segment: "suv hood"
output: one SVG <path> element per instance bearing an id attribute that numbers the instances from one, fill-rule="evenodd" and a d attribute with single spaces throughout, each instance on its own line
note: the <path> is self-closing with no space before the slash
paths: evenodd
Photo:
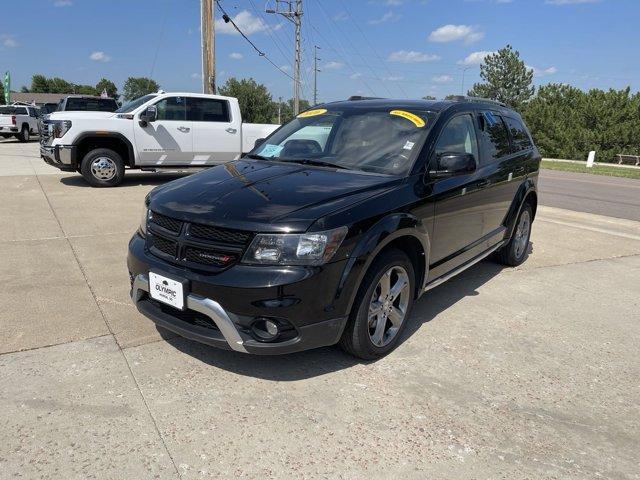
<path id="1" fill-rule="evenodd" d="M 95 119 L 103 119 L 112 117 L 116 115 L 116 114 L 112 112 L 90 111 L 56 111 L 48 115 L 48 119 L 53 120 L 65 120 L 84 119 L 88 120 Z"/>
<path id="2" fill-rule="evenodd" d="M 293 163 L 238 160 L 206 170 L 191 176 L 179 179 L 157 188 L 151 192 L 149 207 L 156 212 L 188 221 L 244 230 L 270 232 L 305 231 L 318 219 L 332 212 L 360 202 L 399 184 L 402 178 L 326 168 L 312 167 Z"/>

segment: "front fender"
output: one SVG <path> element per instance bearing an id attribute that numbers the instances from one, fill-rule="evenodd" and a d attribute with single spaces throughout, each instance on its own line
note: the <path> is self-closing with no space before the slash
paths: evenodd
<path id="1" fill-rule="evenodd" d="M 422 251 L 421 257 L 424 262 L 424 272 L 423 279 L 427 279 L 428 263 L 428 254 L 430 247 L 428 228 L 419 218 L 407 213 L 394 213 L 381 219 L 365 232 L 352 251 L 344 269 L 338 287 L 336 298 L 348 301 L 346 312 L 350 312 L 358 290 L 364 276 L 377 255 L 386 247 L 394 241 L 402 237 L 409 237 L 416 240 L 421 245 Z"/>

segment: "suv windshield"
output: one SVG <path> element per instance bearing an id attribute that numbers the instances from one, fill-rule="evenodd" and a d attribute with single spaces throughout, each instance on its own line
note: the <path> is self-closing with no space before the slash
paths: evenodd
<path id="1" fill-rule="evenodd" d="M 303 163 L 331 165 L 342 168 L 394 175 L 406 174 L 412 167 L 415 157 L 422 147 L 435 116 L 434 112 L 424 111 L 411 111 L 389 108 L 372 109 L 357 106 L 327 109 L 321 108 L 304 112 L 277 131 L 262 144 L 255 148 L 250 155 L 287 161 Z"/>
<path id="2" fill-rule="evenodd" d="M 128 102 L 123 105 L 114 112 L 118 113 L 129 113 L 153 98 L 157 95 L 154 94 L 150 94 L 143 96 Z"/>

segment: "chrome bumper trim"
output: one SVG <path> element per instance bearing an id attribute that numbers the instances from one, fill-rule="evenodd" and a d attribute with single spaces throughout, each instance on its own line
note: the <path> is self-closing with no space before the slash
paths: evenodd
<path id="1" fill-rule="evenodd" d="M 216 325 L 231 348 L 236 351 L 244 353 L 248 353 L 243 344 L 243 341 L 234 324 L 220 304 L 211 299 L 192 294 L 186 296 L 186 306 L 190 309 L 208 316 Z M 133 301 L 137 304 L 145 293 L 149 293 L 149 281 L 147 276 L 143 274 L 139 274 L 135 278 L 132 286 L 131 295 Z"/>

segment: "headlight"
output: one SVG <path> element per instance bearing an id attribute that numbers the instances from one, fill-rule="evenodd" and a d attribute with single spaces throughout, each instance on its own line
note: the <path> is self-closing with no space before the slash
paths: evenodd
<path id="1" fill-rule="evenodd" d="M 144 237 L 146 236 L 147 232 L 147 223 L 149 218 L 150 212 L 150 210 L 145 206 L 142 213 L 139 229 L 140 234 Z"/>
<path id="2" fill-rule="evenodd" d="M 243 263 L 277 265 L 320 265 L 329 262 L 342 242 L 348 230 L 346 226 L 328 231 L 299 234 L 257 234 L 243 258 Z"/>
<path id="3" fill-rule="evenodd" d="M 62 120 L 58 121 L 54 121 L 51 125 L 51 132 L 54 138 L 59 138 L 63 137 L 72 126 L 72 122 L 68 120 Z"/>

